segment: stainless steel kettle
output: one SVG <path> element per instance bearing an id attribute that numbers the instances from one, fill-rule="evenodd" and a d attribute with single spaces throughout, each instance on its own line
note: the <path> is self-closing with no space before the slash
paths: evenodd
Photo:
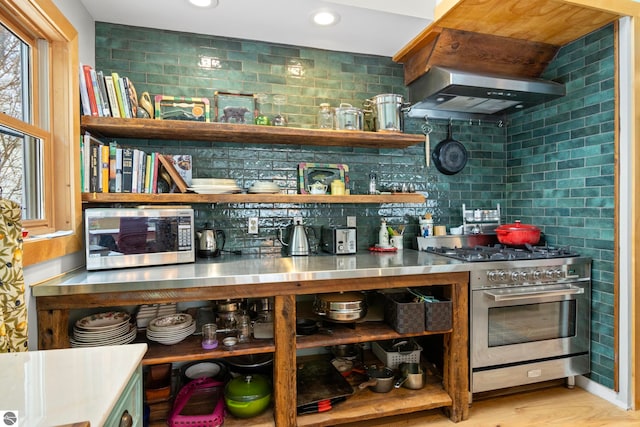
<path id="1" fill-rule="evenodd" d="M 206 223 L 204 229 L 195 233 L 198 239 L 197 252 L 198 256 L 206 258 L 216 257 L 219 256 L 221 251 L 224 247 L 226 241 L 226 237 L 224 231 L 211 228 L 210 224 Z"/>
<path id="2" fill-rule="evenodd" d="M 291 224 L 286 228 L 289 229 L 288 242 L 284 242 L 282 229 L 278 229 L 278 239 L 282 245 L 286 248 L 288 255 L 293 256 L 308 256 L 311 251 L 307 230 L 311 230 L 315 239 L 315 231 L 313 228 L 305 227 L 299 220 L 295 224 Z"/>

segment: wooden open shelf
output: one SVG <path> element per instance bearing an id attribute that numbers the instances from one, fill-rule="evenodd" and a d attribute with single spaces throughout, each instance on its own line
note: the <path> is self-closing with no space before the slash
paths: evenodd
<path id="1" fill-rule="evenodd" d="M 330 195 L 290 194 L 212 194 L 178 193 L 149 194 L 145 193 L 82 193 L 82 202 L 93 203 L 177 203 L 301 203 L 305 204 L 314 203 L 370 204 L 391 203 L 425 203 L 425 196 L 421 193 L 400 193 L 376 195 L 346 195 L 342 196 Z"/>
<path id="2" fill-rule="evenodd" d="M 185 121 L 145 119 L 131 119 L 104 117 L 82 116 L 81 125 L 83 129 L 97 136 L 142 139 L 179 140 L 217 142 L 301 145 L 365 147 L 374 148 L 405 148 L 424 141 L 424 135 L 384 132 L 347 131 L 268 126 L 244 125 L 221 123 L 209 123 Z"/>
<path id="3" fill-rule="evenodd" d="M 211 350 L 202 349 L 199 336 L 190 336 L 179 343 L 168 346 L 146 340 L 144 334 L 140 334 L 136 342 L 144 342 L 148 343 L 148 349 L 143 359 L 143 365 L 151 365 L 175 362 L 184 362 L 250 354 L 269 353 L 275 351 L 273 339 L 259 340 L 253 339 L 249 342 L 236 345 L 232 350 L 227 350 L 220 344 L 218 348 Z M 409 334 L 400 334 L 383 322 L 361 322 L 352 327 L 338 324 L 331 326 L 331 335 L 317 333 L 312 335 L 296 337 L 296 349 L 303 349 L 321 347 L 328 347 L 334 345 L 396 339 L 406 337 L 432 335 L 452 332 L 448 330 L 431 332 L 427 331 Z"/>

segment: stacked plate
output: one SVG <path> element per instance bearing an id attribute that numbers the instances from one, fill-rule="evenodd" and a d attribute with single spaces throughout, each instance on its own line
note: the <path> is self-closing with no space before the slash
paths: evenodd
<path id="1" fill-rule="evenodd" d="M 95 314 L 82 318 L 75 323 L 73 331 L 73 338 L 69 339 L 72 347 L 88 347 L 127 344 L 135 340 L 137 332 L 136 326 L 130 322 L 130 317 L 128 313 L 117 311 L 109 311 Z"/>
<path id="2" fill-rule="evenodd" d="M 147 339 L 166 345 L 177 344 L 196 331 L 196 324 L 191 315 L 184 313 L 177 313 L 158 317 L 150 321 L 147 327 L 146 333 Z"/>
<path id="3" fill-rule="evenodd" d="M 275 183 L 268 181 L 257 181 L 247 190 L 249 193 L 264 194 L 273 194 L 280 193 L 280 187 Z"/>
<path id="4" fill-rule="evenodd" d="M 141 305 L 136 316 L 136 322 L 138 331 L 142 331 L 146 329 L 150 321 L 158 317 L 170 314 L 175 314 L 177 311 L 177 307 L 176 303 L 166 303 L 164 304 L 149 304 Z"/>
<path id="5" fill-rule="evenodd" d="M 201 178 L 193 178 L 191 186 L 188 189 L 201 194 L 216 194 L 235 193 L 239 193 L 242 191 L 234 179 Z"/>

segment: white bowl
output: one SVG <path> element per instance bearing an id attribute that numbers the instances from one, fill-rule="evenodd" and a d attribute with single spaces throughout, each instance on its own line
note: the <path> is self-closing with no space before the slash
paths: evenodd
<path id="1" fill-rule="evenodd" d="M 464 227 L 462 225 L 458 227 L 451 227 L 450 230 L 450 234 L 453 235 L 462 235 L 463 233 L 463 229 Z"/>

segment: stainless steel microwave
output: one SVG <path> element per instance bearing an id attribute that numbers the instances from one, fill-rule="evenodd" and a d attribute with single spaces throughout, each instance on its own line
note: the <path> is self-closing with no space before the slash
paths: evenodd
<path id="1" fill-rule="evenodd" d="M 194 213 L 192 208 L 92 208 L 85 210 L 85 245 L 87 270 L 97 270 L 195 262 L 194 224 Z"/>

